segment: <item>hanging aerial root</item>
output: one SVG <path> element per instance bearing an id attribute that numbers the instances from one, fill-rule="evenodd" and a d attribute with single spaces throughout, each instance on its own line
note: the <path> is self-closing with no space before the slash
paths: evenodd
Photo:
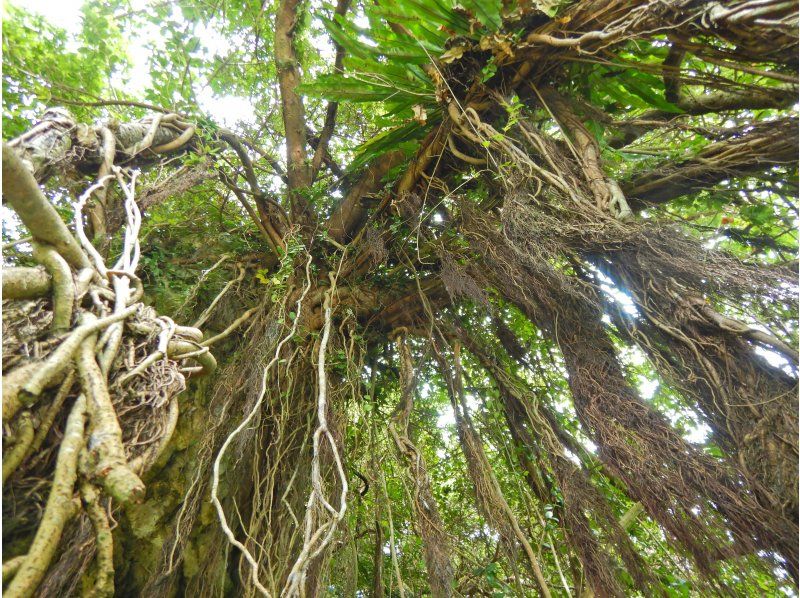
<path id="1" fill-rule="evenodd" d="M 724 254 L 693 246 L 687 237 L 671 229 L 652 227 L 602 260 L 592 257 L 604 274 L 629 293 L 638 310 L 636 314 L 625 313 L 611 305 L 619 330 L 640 346 L 664 378 L 674 384 L 699 411 L 713 431 L 715 444 L 735 458 L 742 472 L 748 478 L 760 503 L 773 512 L 771 530 L 783 537 L 781 550 L 791 562 L 796 557 L 797 519 L 797 387 L 795 350 L 775 335 L 717 311 L 707 296 L 722 304 L 752 304 L 752 294 L 767 304 L 779 304 L 785 309 L 796 311 L 795 297 L 796 281 L 783 272 L 749 267 Z M 779 353 L 789 360 L 788 369 L 771 365 L 754 350 L 754 345 Z"/>
<path id="2" fill-rule="evenodd" d="M 651 515 L 692 552 L 701 571 L 711 575 L 713 561 L 730 551 L 728 543 L 720 540 L 716 529 L 729 527 L 739 543 L 754 552 L 757 547 L 776 548 L 782 546 L 781 533 L 765 523 L 770 519 L 743 487 L 734 469 L 714 462 L 686 443 L 662 416 L 642 402 L 624 380 L 618 366 L 613 365 L 613 349 L 596 324 L 579 326 L 573 318 L 562 311 L 559 320 L 562 332 L 559 342 L 563 352 L 578 415 L 599 446 L 601 458 L 628 484 L 632 497 L 643 502 Z M 705 509 L 697 512 L 698 499 L 706 503 Z M 656 477 L 661 482 L 656 490 Z"/>
<path id="3" fill-rule="evenodd" d="M 311 287 L 311 271 L 312 257 L 309 252 L 305 268 L 305 284 L 296 302 L 296 316 L 293 321 L 290 331 L 277 343 L 274 356 L 263 369 L 260 392 L 249 413 L 242 421 L 227 437 L 220 448 L 214 461 L 212 470 L 211 493 L 211 499 L 216 509 L 223 532 L 230 543 L 241 551 L 251 570 L 250 580 L 259 592 L 265 596 L 271 596 L 269 590 L 264 586 L 259 577 L 259 563 L 245 545 L 237 539 L 233 531 L 230 527 L 218 494 L 220 479 L 220 469 L 222 461 L 228 448 L 234 440 L 250 423 L 259 411 L 261 407 L 267 392 L 268 375 L 271 369 L 279 360 L 283 346 L 293 338 L 296 333 L 302 310 L 303 303 Z"/>
<path id="4" fill-rule="evenodd" d="M 770 525 L 771 513 L 758 504 L 752 491 L 729 461 L 718 462 L 686 442 L 661 414 L 641 400 L 625 378 L 613 345 L 604 327 L 598 297 L 592 288 L 528 254 L 504 239 L 481 217 L 469 216 L 470 229 L 464 229 L 472 245 L 481 255 L 506 299 L 521 309 L 530 320 L 554 338 L 562 352 L 578 418 L 599 448 L 599 455 L 611 473 L 625 482 L 632 499 L 642 502 L 651 517 L 665 529 L 670 540 L 690 553 L 702 574 L 713 579 L 718 577 L 715 563 L 733 554 L 733 543 L 737 552 L 777 551 L 791 563 L 797 556 L 785 532 Z"/>
<path id="5" fill-rule="evenodd" d="M 260 306 L 256 306 L 244 312 L 242 315 L 237 318 L 220 333 L 202 341 L 201 345 L 204 347 L 208 347 L 226 338 L 235 331 L 243 324 L 249 320 L 260 308 Z"/>
<path id="6" fill-rule="evenodd" d="M 385 477 L 381 470 L 378 476 L 380 476 L 384 502 L 386 506 L 389 526 L 389 541 L 391 560 L 395 577 L 397 581 L 398 589 L 401 598 L 405 598 L 405 585 L 402 578 L 396 546 L 394 528 L 394 520 L 391 507 L 391 502 L 389 498 Z"/>
<path id="7" fill-rule="evenodd" d="M 388 429 L 414 487 L 412 506 L 414 510 L 415 526 L 423 541 L 424 547 L 424 555 L 432 595 L 436 598 L 452 595 L 453 577 L 453 568 L 451 563 L 449 540 L 433 494 L 425 458 L 408 436 L 408 424 L 410 415 L 413 409 L 413 397 L 415 389 L 415 382 L 412 357 L 408 347 L 405 330 L 399 330 L 396 342 L 399 358 L 401 397 L 390 418 Z"/>
<path id="8" fill-rule="evenodd" d="M 552 595 L 536 555 L 527 537 L 520 527 L 516 516 L 506 500 L 484 450 L 482 441 L 471 420 L 466 402 L 463 385 L 460 355 L 460 343 L 456 342 L 453 348 L 453 366 L 452 370 L 434 342 L 434 350 L 444 377 L 454 412 L 460 442 L 466 458 L 468 472 L 474 485 L 478 508 L 488 522 L 510 547 L 518 543 L 522 547 L 537 583 L 540 594 L 546 598 Z"/>
<path id="9" fill-rule="evenodd" d="M 317 415 L 318 425 L 313 436 L 313 445 L 311 479 L 312 488 L 306 505 L 305 530 L 303 545 L 287 579 L 282 595 L 292 597 L 302 595 L 308 569 L 312 559 L 323 553 L 331 541 L 339 523 L 344 517 L 347 506 L 348 482 L 336 442 L 328 424 L 328 415 L 327 374 L 325 368 L 325 359 L 332 321 L 331 298 L 336 289 L 336 274 L 329 272 L 330 286 L 324 296 L 324 323 L 322 337 L 320 341 L 317 365 L 318 387 Z M 328 442 L 341 486 L 338 509 L 331 505 L 325 494 L 321 469 L 321 452 L 323 439 Z M 314 521 L 323 517 L 328 517 L 321 524 Z"/>
<path id="10" fill-rule="evenodd" d="M 649 592 L 655 583 L 607 501 L 592 484 L 586 473 L 567 457 L 561 434 L 557 433 L 557 420 L 545 407 L 535 392 L 517 376 L 508 373 L 491 355 L 476 336 L 459 327 L 458 334 L 497 385 L 512 438 L 520 448 L 518 458 L 526 473 L 526 481 L 542 503 L 555 505 L 568 542 L 578 556 L 589 584 L 598 596 L 624 596 L 624 590 L 620 584 L 612 555 L 603 545 L 613 546 L 638 587 Z M 559 492 L 557 496 L 550 476 L 543 475 L 549 470 L 553 473 Z"/>
<path id="11" fill-rule="evenodd" d="M 199 329 L 208 319 L 218 303 L 233 286 L 241 282 L 245 276 L 246 270 L 240 264 L 237 277 L 228 281 L 224 287 L 216 297 L 211 302 L 208 306 L 198 318 L 192 326 Z"/>

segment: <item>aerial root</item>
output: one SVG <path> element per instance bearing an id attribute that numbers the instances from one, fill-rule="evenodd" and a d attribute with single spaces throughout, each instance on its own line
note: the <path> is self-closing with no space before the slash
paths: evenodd
<path id="1" fill-rule="evenodd" d="M 433 347 L 443 372 L 454 413 L 461 446 L 466 458 L 468 473 L 474 485 L 478 508 L 495 530 L 510 547 L 518 543 L 523 549 L 538 585 L 540 593 L 544 598 L 550 598 L 551 593 L 536 555 L 527 537 L 520 527 L 516 515 L 508 504 L 483 447 L 481 437 L 475 429 L 468 411 L 463 385 L 459 341 L 453 347 L 453 369 L 448 365 L 443 354 L 439 352 L 434 341 Z"/>
<path id="2" fill-rule="evenodd" d="M 57 549 L 64 527 L 68 521 L 77 511 L 73 497 L 74 488 L 77 478 L 78 457 L 84 442 L 86 399 L 82 396 L 75 401 L 66 424 L 65 432 L 59 449 L 54 478 L 45 510 L 32 543 L 24 561 L 20 565 L 4 595 L 13 598 L 26 598 L 32 594 L 43 578 Z"/>
<path id="3" fill-rule="evenodd" d="M 87 397 L 87 408 L 90 420 L 89 431 L 89 444 L 94 463 L 92 469 L 94 476 L 101 480 L 104 488 L 110 495 L 124 504 L 141 500 L 144 494 L 144 485 L 128 466 L 122 440 L 122 432 L 101 370 L 95 359 L 96 335 L 91 335 L 81 344 L 76 358 L 76 362 L 80 380 Z"/>
<path id="4" fill-rule="evenodd" d="M 437 598 L 452 595 L 453 571 L 450 556 L 450 544 L 433 493 L 426 463 L 423 456 L 408 436 L 408 421 L 413 409 L 413 399 L 415 388 L 412 357 L 407 342 L 405 328 L 397 334 L 396 342 L 399 358 L 401 397 L 390 418 L 388 430 L 395 444 L 401 461 L 413 484 L 414 491 L 412 503 L 417 531 L 423 541 L 425 562 L 432 594 Z"/>
<path id="5" fill-rule="evenodd" d="M 7 562 L 3 569 L 10 596 L 31 596 L 46 577 L 67 522 L 83 509 L 95 532 L 79 542 L 92 541 L 96 556 L 91 596 L 111 596 L 114 591 L 113 546 L 106 504 L 109 496 L 122 505 L 142 500 L 145 488 L 138 474 L 147 470 L 164 450 L 174 430 L 180 413 L 176 396 L 186 385 L 179 363 L 192 358 L 201 365 L 191 374 L 211 373 L 217 364 L 207 347 L 201 347 L 202 331 L 170 323 L 168 337 L 160 337 L 159 345 L 168 355 L 162 362 L 149 361 L 157 331 L 165 326 L 152 309 L 140 303 L 144 289 L 135 273 L 140 255 L 138 236 L 142 221 L 135 199 L 135 173 L 128 181 L 123 170 L 108 164 L 108 172 L 75 203 L 77 242 L 54 213 L 36 184 L 25 177 L 31 173 L 14 171 L 20 185 L 8 190 L 11 204 L 33 232 L 33 257 L 41 266 L 35 269 L 16 269 L 11 287 L 12 309 L 22 317 L 10 319 L 4 329 L 13 340 L 4 350 L 3 419 L 7 431 L 14 430 L 14 441 L 4 458 L 3 481 L 14 485 L 15 507 L 39 522 L 27 554 Z M 124 194 L 126 218 L 122 254 L 110 269 L 83 232 L 83 208 L 90 195 L 115 178 Z M 38 490 L 53 470 L 55 475 L 44 506 Z M 62 437 L 58 453 L 42 449 L 51 434 Z M 66 568 L 72 576 L 84 572 L 87 564 L 75 562 Z M 64 405 L 73 402 L 65 424 L 59 423 Z M 133 375 L 128 375 L 136 362 L 148 364 Z M 123 357 L 119 355 L 123 344 L 129 349 Z M 84 505 L 74 496 L 79 488 Z"/>
<path id="6" fill-rule="evenodd" d="M 296 334 L 302 311 L 303 303 L 311 287 L 311 272 L 312 256 L 309 252 L 305 267 L 305 283 L 296 303 L 295 312 L 296 316 L 288 333 L 277 343 L 274 356 L 263 369 L 260 392 L 251 410 L 235 429 L 228 435 L 219 450 L 213 464 L 211 487 L 211 500 L 215 507 L 223 532 L 231 545 L 239 549 L 250 568 L 250 580 L 258 591 L 264 596 L 271 596 L 270 592 L 263 584 L 259 575 L 259 563 L 247 547 L 240 541 L 236 537 L 228 522 L 224 509 L 219 497 L 220 472 L 221 464 L 227 450 L 234 440 L 250 423 L 259 411 L 266 396 L 268 385 L 268 378 L 271 368 L 279 362 L 283 346 L 291 340 Z"/>
<path id="7" fill-rule="evenodd" d="M 331 329 L 332 319 L 331 299 L 336 287 L 336 274 L 329 272 L 330 286 L 324 296 L 324 318 L 323 333 L 320 342 L 317 365 L 318 385 L 317 417 L 318 425 L 313 437 L 313 447 L 311 481 L 312 487 L 306 507 L 304 542 L 299 554 L 289 574 L 282 595 L 291 597 L 303 595 L 305 579 L 311 560 L 322 554 L 332 539 L 339 522 L 343 519 L 347 506 L 348 482 L 337 446 L 328 424 L 328 413 L 327 376 L 325 368 L 325 357 Z M 325 494 L 321 469 L 321 449 L 323 440 L 327 441 L 330 448 L 341 487 L 339 505 L 338 509 L 331 505 Z M 326 513 L 328 518 L 320 523 L 316 519 L 322 519 Z"/>
<path id="8" fill-rule="evenodd" d="M 43 265 L 52 278 L 53 310 L 52 330 L 57 332 L 69 329 L 71 324 L 75 299 L 75 289 L 69 265 L 54 248 L 43 243 L 33 242 L 33 258 Z"/>
<path id="9" fill-rule="evenodd" d="M 86 593 L 93 598 L 106 598 L 114 595 L 113 539 L 107 515 L 97 488 L 91 482 L 82 482 L 80 489 L 83 506 L 91 522 L 95 535 L 95 559 L 96 569 L 94 573 L 95 581 L 93 587 Z"/>

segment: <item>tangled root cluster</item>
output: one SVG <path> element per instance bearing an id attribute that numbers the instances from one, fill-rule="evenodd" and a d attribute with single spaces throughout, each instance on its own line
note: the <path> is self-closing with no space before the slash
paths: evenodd
<path id="1" fill-rule="evenodd" d="M 460 206 L 465 234 L 504 295 L 540 327 L 553 335 L 563 354 L 578 418 L 599 448 L 600 457 L 671 536 L 693 556 L 699 571 L 713 579 L 715 562 L 732 554 L 726 528 L 742 547 L 778 552 L 794 569 L 796 562 L 796 494 L 784 482 L 796 479 L 796 416 L 796 376 L 759 362 L 753 343 L 785 355 L 794 364 L 798 356 L 784 340 L 722 313 L 711 301 L 727 301 L 740 305 L 754 300 L 755 288 L 778 304 L 791 294 L 791 278 L 778 271 L 758 271 L 720 253 L 705 250 L 696 240 L 663 223 L 631 222 L 609 203 L 598 201 L 595 155 L 589 143 L 570 152 L 542 136 L 533 128 L 522 123 L 515 138 L 476 137 L 497 152 L 496 162 L 506 197 L 500 216 L 501 231 L 464 201 Z M 723 440 L 733 459 L 718 463 L 688 444 L 657 411 L 641 400 L 624 376 L 601 318 L 607 301 L 602 286 L 615 283 L 640 311 L 631 321 L 629 337 L 638 341 L 667 379 L 685 388 Z M 620 187 L 606 178 L 607 197 L 614 197 Z M 568 115 L 564 115 L 564 128 L 578 140 L 580 131 L 569 129 Z M 787 422 L 768 433 L 763 422 Z M 483 128 L 474 123 L 467 139 L 480 134 Z"/>
<path id="2" fill-rule="evenodd" d="M 7 269 L 4 287 L 11 299 L 3 303 L 3 412 L 5 451 L 3 462 L 4 513 L 15 525 L 4 528 L 5 549 L 14 557 L 3 564 L 8 596 L 28 596 L 38 589 L 45 595 L 66 595 L 81 583 L 99 596 L 114 593 L 114 564 L 111 531 L 118 509 L 141 501 L 146 490 L 141 478 L 158 459 L 175 430 L 179 413 L 178 395 L 186 388 L 186 376 L 210 373 L 216 365 L 199 329 L 178 326 L 142 303 L 143 287 L 135 273 L 140 254 L 138 239 L 141 218 L 134 195 L 136 177 L 118 168 L 112 170 L 123 192 L 127 217 L 122 255 L 112 269 L 85 236 L 81 214 L 86 199 L 113 175 L 92 186 L 75 205 L 77 242 L 41 193 L 27 170 L 12 151 L 4 150 L 4 162 L 11 162 L 14 181 L 3 191 L 33 233 L 33 257 L 40 267 Z M 65 534 L 70 548 L 56 559 L 56 549 Z"/>

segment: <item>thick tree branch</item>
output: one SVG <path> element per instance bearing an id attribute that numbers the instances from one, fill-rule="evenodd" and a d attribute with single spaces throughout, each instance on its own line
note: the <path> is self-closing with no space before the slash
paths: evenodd
<path id="1" fill-rule="evenodd" d="M 329 236 L 341 243 L 347 241 L 351 234 L 362 225 L 366 217 L 367 211 L 362 204 L 362 200 L 380 188 L 381 181 L 391 169 L 402 163 L 405 158 L 404 152 L 397 150 L 385 154 L 369 166 L 354 187 L 352 187 L 345 197 L 335 209 L 329 219 L 327 224 Z"/>
<path id="2" fill-rule="evenodd" d="M 309 187 L 312 181 L 312 173 L 307 154 L 306 121 L 302 99 L 296 90 L 300 82 L 300 68 L 294 45 L 294 35 L 298 20 L 299 0 L 281 0 L 278 6 L 275 22 L 274 51 L 282 105 L 282 112 L 287 150 L 287 176 L 289 184 L 289 194 L 293 215 L 309 222 L 311 218 L 306 199 L 300 194 L 300 190 Z"/>
<path id="3" fill-rule="evenodd" d="M 81 172 L 96 173 L 108 157 L 105 152 L 106 146 L 102 140 L 103 129 L 108 129 L 114 135 L 115 144 L 114 163 L 143 166 L 160 160 L 160 154 L 187 149 L 196 129 L 194 125 L 181 121 L 177 114 L 164 115 L 160 114 L 136 122 L 122 123 L 109 121 L 93 127 L 77 122 L 69 112 L 60 108 L 52 108 L 47 111 L 39 123 L 22 135 L 9 143 L 30 166 L 35 178 L 41 185 L 57 170 L 62 171 L 74 168 Z M 133 154 L 126 152 L 124 148 L 137 148 L 143 150 Z M 149 138 L 147 152 L 141 144 Z M 159 125 L 154 127 L 157 118 Z"/>
<path id="4" fill-rule="evenodd" d="M 676 106 L 685 112 L 681 114 L 659 110 L 652 110 L 645 112 L 633 120 L 616 123 L 609 121 L 610 126 L 617 129 L 616 133 L 608 139 L 608 144 L 617 150 L 631 144 L 649 131 L 673 124 L 688 115 L 695 116 L 731 111 L 746 110 L 781 109 L 790 108 L 797 100 L 797 88 L 791 84 L 766 88 L 754 88 L 717 90 L 698 95 L 681 94 L 677 99 Z"/>
<path id="5" fill-rule="evenodd" d="M 344 170 L 333 160 L 327 148 L 326 148 L 322 154 L 320 168 L 323 163 L 337 178 L 342 178 L 345 174 Z M 320 146 L 320 136 L 314 134 L 313 130 L 308 126 L 306 130 L 309 146 L 316 151 Z M 314 179 L 315 181 L 318 174 L 318 170 L 315 170 L 314 175 Z M 331 134 L 333 133 L 333 128 Z"/>
<path id="6" fill-rule="evenodd" d="M 280 221 L 280 217 L 286 218 L 285 212 L 278 202 L 267 195 L 260 186 L 251 160 L 239 138 L 228 132 L 222 134 L 221 138 L 227 142 L 235 151 L 244 168 L 244 173 L 265 229 L 270 232 L 273 244 L 278 247 L 283 247 L 283 242 L 280 234 L 284 227 Z M 223 181 L 232 189 L 240 191 L 226 176 Z"/>
<path id="7" fill-rule="evenodd" d="M 52 277 L 44 268 L 40 267 L 31 268 L 25 267 L 9 267 L 3 268 L 2 275 L 2 295 L 4 300 L 9 299 L 32 299 L 45 296 L 50 291 L 52 283 Z"/>
<path id="8" fill-rule="evenodd" d="M 617 129 L 617 133 L 608 140 L 610 146 L 618 149 L 632 143 L 647 132 L 660 127 L 669 125 L 671 121 L 689 115 L 695 116 L 729 111 L 744 110 L 783 109 L 791 107 L 797 100 L 798 87 L 793 84 L 783 84 L 770 87 L 753 86 L 706 90 L 698 94 L 686 90 L 683 84 L 692 80 L 683 80 L 680 67 L 685 51 L 681 46 L 673 45 L 662 66 L 662 71 L 665 87 L 665 96 L 667 100 L 683 111 L 683 115 L 661 110 L 650 110 L 637 117 L 635 121 L 616 123 L 606 116 L 609 125 Z"/>
<path id="9" fill-rule="evenodd" d="M 776 165 L 797 163 L 798 123 L 795 117 L 769 123 L 726 140 L 709 145 L 694 157 L 678 164 L 669 161 L 650 172 L 642 175 L 623 185 L 623 190 L 631 202 L 631 207 L 640 209 L 647 204 L 659 204 L 703 189 L 727 179 L 756 173 Z"/>
<path id="10" fill-rule="evenodd" d="M 77 268 L 91 267 L 89 260 L 52 205 L 44 195 L 30 172 L 14 150 L 4 142 L 2 156 L 2 183 L 3 195 L 29 230 L 35 239 L 51 245 L 72 265 Z"/>

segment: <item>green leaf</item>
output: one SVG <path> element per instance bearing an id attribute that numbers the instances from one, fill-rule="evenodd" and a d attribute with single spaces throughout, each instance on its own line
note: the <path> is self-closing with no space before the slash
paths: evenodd
<path id="1" fill-rule="evenodd" d="M 366 143 L 361 146 L 356 156 L 348 169 L 350 171 L 354 171 L 359 169 L 375 158 L 392 149 L 394 149 L 400 144 L 404 142 L 421 138 L 425 133 L 425 129 L 418 122 L 412 122 L 388 130 L 376 136 Z"/>
<path id="2" fill-rule="evenodd" d="M 677 113 L 684 112 L 679 108 L 665 99 L 661 92 L 656 92 L 655 89 L 663 88 L 661 81 L 653 77 L 650 81 L 646 81 L 647 77 L 646 73 L 632 72 L 621 81 L 622 86 L 655 108 L 668 112 Z M 655 79 L 656 86 L 654 89 L 652 79 Z"/>
<path id="3" fill-rule="evenodd" d="M 303 84 L 297 88 L 302 93 L 314 97 L 319 97 L 339 101 L 362 102 L 373 102 L 385 100 L 404 93 L 404 92 L 389 84 L 381 85 L 364 81 L 348 75 L 330 74 L 319 76 L 314 82 Z"/>
<path id="4" fill-rule="evenodd" d="M 454 11 L 437 0 L 382 0 L 380 4 L 386 8 L 390 8 L 404 14 L 415 14 L 428 21 L 430 26 L 447 28 L 461 34 L 470 34 L 470 23 L 464 16 Z"/>
<path id="5" fill-rule="evenodd" d="M 502 7 L 502 0 L 462 0 L 461 5 L 466 9 L 473 13 L 482 24 L 494 31 L 498 30 L 502 25 L 501 11 Z"/>
<path id="6" fill-rule="evenodd" d="M 772 207 L 762 204 L 757 205 L 752 205 L 746 206 L 741 209 L 741 215 L 755 225 L 761 226 L 773 219 L 774 215 Z"/>
<path id="7" fill-rule="evenodd" d="M 323 16 L 321 19 L 333 41 L 343 47 L 349 56 L 355 56 L 363 58 L 367 58 L 373 54 L 374 49 L 358 41 L 357 36 L 350 32 L 344 31 L 343 26 L 340 22 L 335 22 Z"/>

